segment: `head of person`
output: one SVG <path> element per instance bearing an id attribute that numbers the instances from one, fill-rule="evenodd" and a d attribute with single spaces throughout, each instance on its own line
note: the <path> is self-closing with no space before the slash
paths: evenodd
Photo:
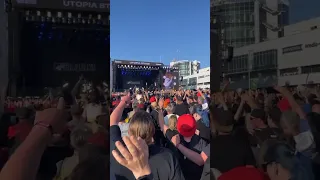
<path id="1" fill-rule="evenodd" d="M 168 114 L 173 114 L 175 111 L 175 105 L 171 103 L 167 105 L 166 110 Z"/>
<path id="2" fill-rule="evenodd" d="M 157 107 L 157 100 L 155 96 L 152 96 L 150 99 L 151 106 L 154 108 Z"/>
<path id="3" fill-rule="evenodd" d="M 89 103 L 98 103 L 98 92 L 94 90 L 95 91 L 90 92 L 89 97 Z"/>
<path id="4" fill-rule="evenodd" d="M 197 125 L 196 127 L 196 122 L 192 115 L 188 114 L 184 114 L 184 115 L 179 116 L 177 123 L 177 129 L 180 135 L 181 135 L 185 138 L 189 138 L 193 137 L 196 131 Z"/>
<path id="5" fill-rule="evenodd" d="M 105 127 L 107 126 L 107 122 L 109 114 L 109 109 L 106 107 L 102 107 L 101 114 L 99 114 L 96 118 L 97 124 L 102 125 L 100 126 Z"/>
<path id="6" fill-rule="evenodd" d="M 135 137 L 139 137 L 145 140 L 147 144 L 152 144 L 153 142 L 153 137 L 155 133 L 155 128 L 153 123 L 152 118 L 150 114 L 144 111 L 139 111 L 135 112 L 130 121 L 129 129 L 128 131 L 129 135 L 131 135 Z"/>
<path id="7" fill-rule="evenodd" d="M 24 107 L 20 108 L 17 108 L 16 110 L 16 114 L 17 118 L 21 121 L 28 120 L 31 118 L 32 114 L 32 113 L 31 109 Z"/>
<path id="8" fill-rule="evenodd" d="M 183 97 L 178 95 L 174 98 L 176 99 L 176 103 L 178 104 L 182 104 L 183 102 Z"/>
<path id="9" fill-rule="evenodd" d="M 269 127 L 277 128 L 280 128 L 280 122 L 281 114 L 282 114 L 280 109 L 275 107 L 271 109 L 268 113 L 268 122 L 267 120 Z"/>
<path id="10" fill-rule="evenodd" d="M 287 179 L 294 180 L 307 180 L 313 179 L 313 174 L 312 169 L 309 163 L 307 158 L 302 156 L 298 156 L 295 152 L 294 148 L 293 148 L 286 144 L 282 142 L 275 140 L 268 140 L 263 143 L 261 148 L 260 155 L 260 159 L 261 165 L 260 165 L 263 169 L 268 175 L 271 180 L 283 180 Z"/>
<path id="11" fill-rule="evenodd" d="M 135 99 L 132 103 L 132 107 L 133 111 L 137 111 L 139 108 L 138 109 L 139 102 L 136 100 Z"/>
<path id="12" fill-rule="evenodd" d="M 177 128 L 177 116 L 175 115 L 171 115 L 168 120 L 168 128 L 171 130 L 176 130 Z"/>
<path id="13" fill-rule="evenodd" d="M 320 114 L 320 100 L 316 98 L 312 98 L 314 99 L 310 99 L 309 101 L 312 106 L 312 112 Z"/>
<path id="14" fill-rule="evenodd" d="M 172 101 L 168 98 L 167 97 L 164 101 L 164 108 L 168 108 L 167 107 L 171 102 Z"/>
<path id="15" fill-rule="evenodd" d="M 110 164 L 109 157 L 104 155 L 99 155 L 95 156 L 92 156 L 80 162 L 74 169 L 68 179 L 69 180 L 85 180 L 89 179 L 96 180 L 101 180 L 110 179 L 109 175 L 110 169 Z"/>
<path id="16" fill-rule="evenodd" d="M 190 104 L 194 102 L 194 98 L 192 96 L 188 96 L 187 99 L 187 103 Z"/>
<path id="17" fill-rule="evenodd" d="M 289 137 L 294 136 L 298 134 L 299 134 L 300 128 L 300 117 L 295 113 L 291 111 L 285 111 L 284 113 L 283 111 L 280 120 L 280 125 L 283 131 L 284 135 L 289 136 Z"/>
<path id="18" fill-rule="evenodd" d="M 74 129 L 71 133 L 70 138 L 70 143 L 73 148 L 77 151 L 86 145 L 88 141 L 88 139 L 92 134 L 92 130 L 87 125 L 83 124 L 84 125 L 80 125 Z"/>
<path id="19" fill-rule="evenodd" d="M 81 117 L 83 111 L 81 107 L 78 105 L 72 105 L 70 109 L 70 112 L 72 116 L 77 118 Z"/>
<path id="20" fill-rule="evenodd" d="M 258 128 L 262 128 L 266 126 L 267 124 L 267 117 L 265 111 L 262 109 L 253 109 L 251 113 L 250 120 L 252 127 L 252 128 L 256 129 Z"/>
<path id="21" fill-rule="evenodd" d="M 221 108 L 212 108 L 210 109 L 211 119 L 211 124 L 214 128 L 214 133 L 228 133 L 232 132 L 234 124 L 234 117 L 231 111 L 225 110 Z M 212 127 L 211 129 L 213 129 Z"/>
<path id="22" fill-rule="evenodd" d="M 198 96 L 197 102 L 199 103 L 197 104 L 203 104 L 205 99 L 201 96 Z"/>

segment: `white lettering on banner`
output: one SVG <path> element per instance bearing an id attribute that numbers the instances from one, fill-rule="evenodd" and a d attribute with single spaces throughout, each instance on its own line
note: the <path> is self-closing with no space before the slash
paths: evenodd
<path id="1" fill-rule="evenodd" d="M 96 71 L 96 65 L 94 64 L 87 64 L 83 63 L 79 64 L 63 63 L 55 63 L 54 66 L 54 70 L 57 71 L 62 71 L 77 72 L 81 72 L 79 71 L 85 72 Z"/>
<path id="2" fill-rule="evenodd" d="M 130 85 L 140 85 L 140 82 L 138 81 L 128 81 L 127 84 Z"/>
<path id="3" fill-rule="evenodd" d="M 94 2 L 80 1 L 64 0 L 63 2 L 63 6 L 68 7 L 85 8 L 100 9 L 104 9 L 109 8 L 109 4 L 104 2 Z"/>
<path id="4" fill-rule="evenodd" d="M 141 65 L 150 65 L 150 63 L 142 62 L 131 62 L 128 64 Z"/>

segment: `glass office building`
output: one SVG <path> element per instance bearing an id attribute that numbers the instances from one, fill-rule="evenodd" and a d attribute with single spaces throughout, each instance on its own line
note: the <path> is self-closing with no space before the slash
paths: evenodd
<path id="1" fill-rule="evenodd" d="M 266 0 L 213 0 L 211 10 L 212 11 L 219 15 L 220 20 L 222 24 L 221 27 L 223 35 L 224 44 L 235 48 L 244 46 L 256 43 L 267 40 L 271 38 L 278 38 L 283 36 L 283 31 L 282 27 L 285 25 L 288 25 L 289 19 L 288 15 L 289 11 L 288 4 L 285 2 L 280 0 L 278 1 L 270 2 Z"/>
<path id="2" fill-rule="evenodd" d="M 188 76 L 191 75 L 198 73 L 198 72 L 200 68 L 200 62 L 195 60 L 194 61 L 186 60 L 181 60 L 177 61 L 174 61 L 170 63 L 170 66 L 173 67 L 177 67 L 179 70 L 179 76 L 182 77 Z"/>

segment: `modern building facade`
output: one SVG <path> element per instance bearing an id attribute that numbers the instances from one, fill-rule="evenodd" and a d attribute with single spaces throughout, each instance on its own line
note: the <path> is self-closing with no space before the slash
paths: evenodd
<path id="1" fill-rule="evenodd" d="M 179 75 L 180 77 L 184 77 L 192 75 L 198 73 L 198 72 L 200 68 L 200 62 L 196 60 L 180 60 L 178 61 L 174 61 L 170 62 L 170 67 L 177 67 L 179 70 Z"/>
<path id="2" fill-rule="evenodd" d="M 183 89 L 189 89 L 210 88 L 210 67 L 205 68 L 199 69 L 198 73 L 192 75 L 186 76 L 183 79 L 181 83 L 181 86 L 185 88 Z"/>
<path id="3" fill-rule="evenodd" d="M 223 71 L 230 80 L 232 82 L 230 88 L 234 89 L 239 88 L 257 88 L 270 87 L 276 84 L 281 85 L 281 86 L 286 84 L 295 85 L 314 83 L 320 83 L 320 63 L 319 59 L 320 55 L 320 27 L 320 17 L 284 27 L 284 37 L 250 45 L 234 49 L 234 56 L 233 60 L 225 65 Z"/>
<path id="4" fill-rule="evenodd" d="M 289 3 L 284 0 L 213 0 L 211 4 L 211 11 L 218 15 L 221 23 L 221 31 L 223 34 L 223 43 L 228 46 L 231 46 L 236 48 L 244 46 L 269 40 L 278 38 L 283 36 L 283 26 L 288 25 L 289 23 Z"/>

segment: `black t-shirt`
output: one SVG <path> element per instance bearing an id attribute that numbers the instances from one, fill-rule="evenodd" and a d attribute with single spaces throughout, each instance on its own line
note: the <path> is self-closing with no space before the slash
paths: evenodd
<path id="1" fill-rule="evenodd" d="M 210 128 L 206 127 L 202 121 L 200 120 L 199 120 L 196 122 L 197 126 L 197 130 L 201 131 L 200 132 L 199 136 L 203 139 L 208 142 L 210 141 L 211 133 Z"/>
<path id="2" fill-rule="evenodd" d="M 203 168 L 203 172 L 201 178 L 201 180 L 212 180 L 212 178 L 214 178 L 212 175 L 210 167 L 210 158 L 209 156 L 205 163 Z"/>
<path id="3" fill-rule="evenodd" d="M 281 138 L 279 136 L 281 132 L 280 131 L 280 130 L 274 128 L 266 127 L 268 128 L 259 129 L 255 129 L 254 131 L 254 135 L 249 137 L 251 146 L 253 147 L 257 147 L 257 145 L 259 145 L 261 146 L 263 142 L 269 139 L 277 139 Z"/>
<path id="4" fill-rule="evenodd" d="M 210 156 L 211 160 L 211 167 L 216 169 L 223 173 L 232 169 L 239 166 L 252 165 L 256 165 L 255 161 L 254 156 L 249 143 L 248 139 L 243 136 L 240 131 L 237 130 L 230 134 L 226 135 L 218 135 L 211 138 L 211 151 Z"/>
<path id="5" fill-rule="evenodd" d="M 184 180 L 180 165 L 179 164 L 177 159 L 170 150 L 154 145 L 149 145 L 149 161 L 153 178 L 161 180 L 163 179 L 168 180 Z M 115 176 L 117 180 L 135 180 L 135 178 L 130 170 L 125 167 L 121 165 L 115 160 L 113 156 L 110 156 L 110 164 L 114 172 Z M 119 126 L 115 125 L 110 127 L 110 150 L 116 150 L 115 143 L 116 141 L 120 141 L 124 144 L 121 137 L 121 132 Z"/>
<path id="6" fill-rule="evenodd" d="M 174 114 L 178 115 L 179 116 L 183 115 L 184 114 L 188 114 L 190 113 L 188 105 L 185 103 L 181 103 L 183 104 L 178 104 L 175 106 L 175 110 Z"/>
<path id="7" fill-rule="evenodd" d="M 196 164 L 187 158 L 180 152 L 179 158 L 180 160 L 180 164 L 182 168 L 183 173 L 186 180 L 199 180 L 201 177 L 203 169 L 203 166 L 200 166 Z M 190 142 L 186 142 L 182 136 L 180 136 L 180 140 L 182 145 L 189 149 L 194 151 L 200 154 L 206 147 L 207 146 L 207 142 L 203 140 L 200 136 L 196 135 L 194 135 L 191 140 Z"/>

